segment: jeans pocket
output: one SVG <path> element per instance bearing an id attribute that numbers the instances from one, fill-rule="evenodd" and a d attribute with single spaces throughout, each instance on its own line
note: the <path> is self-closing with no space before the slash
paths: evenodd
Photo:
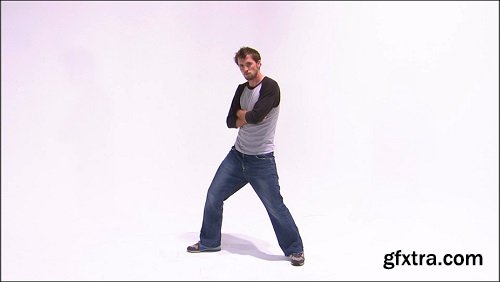
<path id="1" fill-rule="evenodd" d="M 270 153 L 258 155 L 255 155 L 255 158 L 261 160 L 272 160 L 274 159 L 274 155 L 272 152 Z"/>

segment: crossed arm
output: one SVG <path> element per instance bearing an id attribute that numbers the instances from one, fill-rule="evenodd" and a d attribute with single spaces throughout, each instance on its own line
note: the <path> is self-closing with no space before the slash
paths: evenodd
<path id="1" fill-rule="evenodd" d="M 280 101 L 280 92 L 279 87 L 275 81 L 269 80 L 264 80 L 259 95 L 260 95 L 252 110 L 248 111 L 241 109 L 240 101 L 241 95 L 246 84 L 240 84 L 237 89 L 233 98 L 229 112 L 226 121 L 228 128 L 239 128 L 248 123 L 253 124 L 257 124 L 261 122 L 273 108 L 278 106 Z"/>

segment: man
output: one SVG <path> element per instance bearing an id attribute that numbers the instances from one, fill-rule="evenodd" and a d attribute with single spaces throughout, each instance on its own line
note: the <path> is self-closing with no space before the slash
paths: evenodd
<path id="1" fill-rule="evenodd" d="M 248 183 L 252 186 L 265 207 L 269 216 L 279 244 L 285 255 L 290 257 L 292 265 L 297 266 L 303 265 L 305 261 L 301 236 L 289 210 L 285 205 L 281 196 L 274 154 L 274 138 L 280 103 L 280 90 L 277 82 L 261 73 L 261 57 L 257 50 L 247 47 L 243 47 L 235 55 L 234 60 L 247 82 L 239 85 L 236 90 L 226 121 L 229 128 L 238 128 L 238 135 L 235 143 L 219 167 L 208 190 L 204 210 L 203 220 L 199 242 L 187 248 L 188 252 L 196 253 L 201 252 L 212 252 L 221 250 L 221 230 L 223 214 L 223 202 Z"/>

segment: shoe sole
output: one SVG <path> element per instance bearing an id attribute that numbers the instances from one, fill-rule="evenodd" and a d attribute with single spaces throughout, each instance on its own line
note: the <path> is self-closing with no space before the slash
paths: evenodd
<path id="1" fill-rule="evenodd" d="M 197 250 L 187 250 L 187 252 L 193 253 L 197 253 L 212 252 L 216 252 L 221 251 L 221 248 L 215 248 L 217 249 L 213 249 Z"/>

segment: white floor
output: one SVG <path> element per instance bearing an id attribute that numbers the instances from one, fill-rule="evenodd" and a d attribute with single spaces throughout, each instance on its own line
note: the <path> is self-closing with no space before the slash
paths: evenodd
<path id="1" fill-rule="evenodd" d="M 498 276 L 498 243 L 494 243 L 497 234 L 494 228 L 484 228 L 491 219 L 472 216 L 476 214 L 486 216 L 486 210 L 467 211 L 457 217 L 448 216 L 445 222 L 439 214 L 433 217 L 429 214 L 440 209 L 439 204 L 430 199 L 425 203 L 414 203 L 410 198 L 403 204 L 396 194 L 390 201 L 377 203 L 358 199 L 355 191 L 339 193 L 343 188 L 315 182 L 311 180 L 293 185 L 286 180 L 288 175 L 281 176 L 282 194 L 298 225 L 305 245 L 306 263 L 301 267 L 293 267 L 279 249 L 271 224 L 263 207 L 250 186 L 246 186 L 227 201 L 224 208 L 222 251 L 214 253 L 187 254 L 186 247 L 198 240 L 205 190 L 197 187 L 182 193 L 168 195 L 174 186 L 166 187 L 157 184 L 145 185 L 133 185 L 124 178 L 115 181 L 129 187 L 121 190 L 103 185 L 93 186 L 92 180 L 80 184 L 80 189 L 71 191 L 60 186 L 47 186 L 24 195 L 8 190 L 2 192 L 2 280 L 302 280 L 495 280 Z M 419 253 L 481 253 L 484 258 L 484 266 L 397 266 L 389 270 L 383 268 L 384 255 L 399 250 L 407 254 L 413 251 Z M 86 192 L 82 185 L 89 185 Z M 195 181 L 201 185 L 204 179 Z M 211 171 L 203 175 L 210 177 Z"/>

